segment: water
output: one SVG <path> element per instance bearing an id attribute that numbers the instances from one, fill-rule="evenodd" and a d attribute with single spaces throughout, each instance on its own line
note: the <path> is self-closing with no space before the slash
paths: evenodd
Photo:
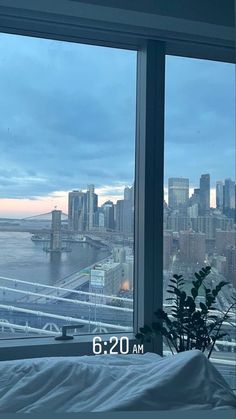
<path id="1" fill-rule="evenodd" d="M 0 232 L 0 276 L 20 279 L 33 282 L 52 285 L 57 281 L 98 261 L 108 256 L 109 252 L 105 249 L 101 249 L 95 248 L 86 243 L 72 243 L 71 247 L 72 251 L 66 253 L 56 254 L 48 253 L 43 250 L 45 243 L 31 241 L 31 233 L 19 232 Z"/>

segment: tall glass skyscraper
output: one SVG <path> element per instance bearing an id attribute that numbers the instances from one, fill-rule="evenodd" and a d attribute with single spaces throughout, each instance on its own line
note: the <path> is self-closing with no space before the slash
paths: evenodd
<path id="1" fill-rule="evenodd" d="M 235 182 L 228 178 L 229 179 L 225 179 L 224 194 L 224 206 L 225 208 L 234 209 L 235 207 Z"/>
<path id="2" fill-rule="evenodd" d="M 200 180 L 200 191 L 199 195 L 200 201 L 200 215 L 206 215 L 209 213 L 210 209 L 210 174 L 202 174 Z"/>
<path id="3" fill-rule="evenodd" d="M 74 232 L 83 231 L 85 226 L 84 225 L 84 203 L 85 195 L 82 191 L 76 190 L 71 191 L 73 192 L 69 192 L 68 199 L 68 218 L 69 230 L 73 231 Z"/>
<path id="4" fill-rule="evenodd" d="M 183 208 L 187 205 L 189 198 L 189 179 L 187 178 L 169 178 L 168 181 L 168 204 L 171 209 L 179 209 Z"/>
<path id="5" fill-rule="evenodd" d="M 227 178 L 226 180 L 225 178 L 224 193 L 224 201 L 223 206 L 224 214 L 228 216 L 229 217 L 233 217 L 231 218 L 235 219 L 235 182 L 233 181 L 229 178 Z"/>
<path id="6" fill-rule="evenodd" d="M 221 181 L 217 181 L 216 184 L 216 208 L 221 209 L 222 211 L 223 207 L 223 195 L 224 197 L 223 191 L 224 187 L 223 189 L 223 182 Z"/>

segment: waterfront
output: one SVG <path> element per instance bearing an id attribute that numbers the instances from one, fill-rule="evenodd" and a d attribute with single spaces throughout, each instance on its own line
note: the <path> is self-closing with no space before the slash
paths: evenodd
<path id="1" fill-rule="evenodd" d="M 101 249 L 93 247 L 89 244 L 85 243 L 71 243 L 71 252 L 59 253 L 52 254 L 42 251 L 45 243 L 41 242 L 32 242 L 30 233 L 20 232 L 0 232 L 0 276 L 4 276 L 38 283 L 53 285 L 57 281 L 96 262 L 109 255 L 109 251 L 105 249 Z"/>

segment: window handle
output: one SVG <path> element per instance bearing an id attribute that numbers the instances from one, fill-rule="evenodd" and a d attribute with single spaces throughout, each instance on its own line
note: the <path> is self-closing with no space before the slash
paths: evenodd
<path id="1" fill-rule="evenodd" d="M 56 335 L 55 340 L 69 340 L 73 339 L 73 336 L 69 335 L 67 335 L 67 330 L 76 329 L 84 327 L 84 325 L 82 324 L 73 324 L 75 325 L 70 325 L 62 326 L 62 334 L 61 336 L 57 336 Z"/>

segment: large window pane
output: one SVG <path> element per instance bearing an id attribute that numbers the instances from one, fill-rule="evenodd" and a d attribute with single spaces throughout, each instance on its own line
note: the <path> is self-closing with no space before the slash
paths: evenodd
<path id="1" fill-rule="evenodd" d="M 131 331 L 133 326 L 133 252 L 134 180 L 136 81 L 136 52 L 131 51 L 12 35 L 0 34 L 0 45 L 0 147 L 0 327 L 1 337 L 37 336 L 51 334 L 64 325 L 84 323 L 80 333 L 120 332 Z"/>
<path id="2" fill-rule="evenodd" d="M 216 301 L 217 310 L 226 310 L 236 293 L 236 245 L 235 180 L 235 66 L 231 64 L 178 57 L 168 56 L 166 60 L 166 109 L 165 132 L 165 181 L 164 190 L 165 194 L 164 213 L 164 300 L 165 306 L 169 304 L 167 286 L 172 274 L 183 274 L 189 285 L 189 292 L 195 272 L 208 265 L 212 266 L 212 272 L 209 277 L 209 285 L 214 287 L 221 281 L 230 281 L 229 285 L 223 288 Z M 234 325 L 224 324 L 223 331 L 228 334 L 221 341 L 217 342 L 212 358 L 232 387 L 236 388 L 234 365 L 236 346 L 235 317 L 232 313 L 231 321 Z M 204 301 L 203 287 L 197 304 Z"/>

